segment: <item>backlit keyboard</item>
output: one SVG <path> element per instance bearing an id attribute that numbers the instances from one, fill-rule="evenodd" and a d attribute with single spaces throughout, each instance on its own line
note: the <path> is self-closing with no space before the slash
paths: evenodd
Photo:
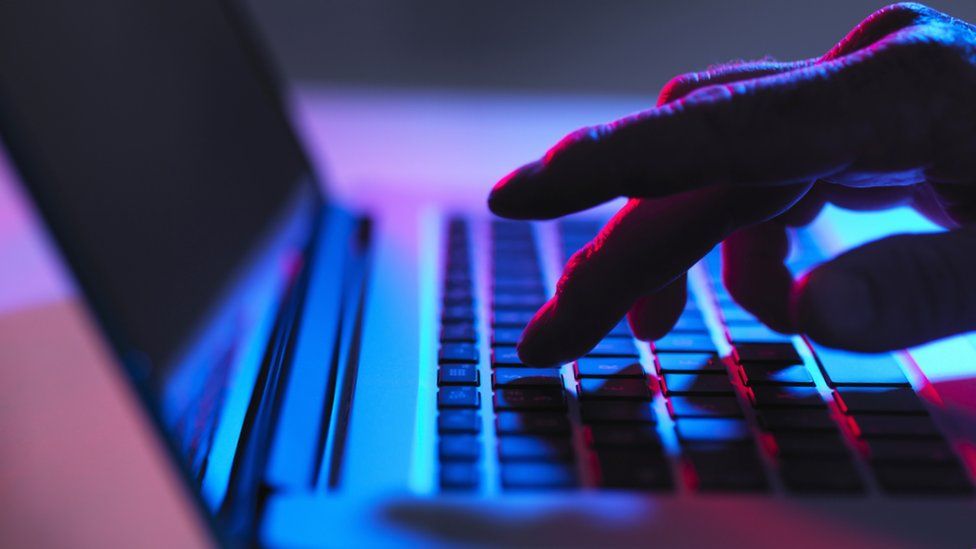
<path id="1" fill-rule="evenodd" d="M 969 494 L 972 480 L 894 354 L 858 355 L 824 348 L 768 329 L 735 303 L 720 283 L 720 256 L 713 251 L 695 269 L 687 304 L 672 332 L 650 345 L 637 343 L 623 321 L 587 355 L 561 368 L 522 364 L 515 349 L 522 330 L 550 294 L 537 224 L 493 220 L 484 236 L 468 221 L 456 217 L 446 225 L 437 374 L 437 442 L 439 485 L 444 491 L 503 491 L 590 488 L 670 492 L 787 492 L 803 494 Z M 596 235 L 600 225 L 593 221 L 572 220 L 555 223 L 556 246 L 563 262 Z M 801 271 L 820 257 L 807 233 L 798 231 L 790 267 Z"/>

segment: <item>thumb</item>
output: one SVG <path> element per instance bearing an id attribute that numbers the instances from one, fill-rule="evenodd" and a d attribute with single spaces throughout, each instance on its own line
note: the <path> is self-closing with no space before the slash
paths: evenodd
<path id="1" fill-rule="evenodd" d="M 791 312 L 799 330 L 823 345 L 865 352 L 878 352 L 910 347 L 936 339 L 976 329 L 976 227 L 941 233 L 897 235 L 878 240 L 847 252 L 815 268 L 794 289 L 791 304 Z"/>

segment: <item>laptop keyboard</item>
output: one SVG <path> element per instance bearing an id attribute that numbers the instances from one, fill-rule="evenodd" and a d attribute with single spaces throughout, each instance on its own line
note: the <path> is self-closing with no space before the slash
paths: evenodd
<path id="1" fill-rule="evenodd" d="M 437 377 L 437 422 L 440 489 L 447 491 L 483 491 L 492 486 L 504 491 L 588 488 L 666 492 L 764 492 L 784 490 L 796 494 L 968 494 L 973 490 L 969 476 L 894 355 L 861 356 L 825 348 L 769 330 L 735 302 L 720 283 L 720 257 L 714 251 L 699 264 L 701 282 L 689 289 L 689 300 L 672 332 L 650 345 L 637 344 L 624 321 L 589 353 L 570 365 L 550 367 L 522 364 L 515 349 L 522 330 L 548 295 L 536 226 L 526 222 L 492 221 L 487 242 L 488 281 L 478 285 L 476 240 L 470 222 L 456 217 L 447 224 Z M 563 262 L 595 236 L 600 224 L 589 221 L 562 221 L 555 225 Z M 805 232 L 797 232 L 797 249 L 789 265 L 798 271 L 819 259 L 814 245 Z M 487 307 L 480 307 L 479 286 L 485 288 Z"/>

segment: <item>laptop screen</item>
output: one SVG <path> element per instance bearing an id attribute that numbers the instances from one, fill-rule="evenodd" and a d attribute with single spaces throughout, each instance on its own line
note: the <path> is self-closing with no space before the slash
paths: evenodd
<path id="1" fill-rule="evenodd" d="M 243 339 L 268 327 L 266 312 L 272 306 L 305 243 L 320 200 L 309 167 L 285 117 L 273 82 L 231 7 L 214 0 L 94 0 L 83 2 L 33 0 L 0 3 L 0 134 L 81 287 L 124 362 L 144 377 L 181 443 L 195 473 L 204 478 L 203 464 L 218 425 L 200 422 L 220 415 L 229 377 L 241 369 Z"/>

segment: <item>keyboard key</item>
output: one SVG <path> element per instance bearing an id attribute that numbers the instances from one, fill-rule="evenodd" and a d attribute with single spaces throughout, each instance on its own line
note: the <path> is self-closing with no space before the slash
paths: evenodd
<path id="1" fill-rule="evenodd" d="M 771 343 L 767 344 L 748 343 L 735 346 L 734 351 L 736 359 L 740 364 L 756 362 L 761 362 L 781 364 L 785 365 L 802 363 L 802 359 L 795 348 L 792 343 Z"/>
<path id="2" fill-rule="evenodd" d="M 473 307 L 461 306 L 446 306 L 442 312 L 442 322 L 446 323 L 453 322 L 473 322 L 476 318 Z"/>
<path id="3" fill-rule="evenodd" d="M 561 410 L 566 408 L 565 394 L 561 388 L 504 388 L 496 391 L 494 395 L 494 405 L 497 410 L 513 409 L 518 410 L 547 409 L 557 409 Z"/>
<path id="4" fill-rule="evenodd" d="M 497 279 L 492 282 L 492 293 L 519 292 L 545 294 L 545 287 L 542 281 L 537 277 L 530 278 L 502 279 Z"/>
<path id="5" fill-rule="evenodd" d="M 734 388 L 726 375 L 714 375 L 708 374 L 704 375 L 679 373 L 666 373 L 662 375 L 662 380 L 666 394 L 672 395 L 734 395 Z"/>
<path id="6" fill-rule="evenodd" d="M 742 419 L 719 418 L 681 418 L 676 421 L 676 432 L 679 439 L 684 442 L 731 442 L 752 440 L 752 436 L 747 423 Z"/>
<path id="7" fill-rule="evenodd" d="M 616 378 L 606 379 L 581 379 L 579 383 L 580 399 L 630 399 L 647 400 L 651 398 L 652 394 L 645 380 L 641 379 L 620 379 Z"/>
<path id="8" fill-rule="evenodd" d="M 517 368 L 499 367 L 494 370 L 493 375 L 493 383 L 495 387 L 526 386 L 539 386 L 562 387 L 563 383 L 559 368 Z"/>
<path id="9" fill-rule="evenodd" d="M 446 282 L 445 286 L 451 289 L 455 289 L 465 287 L 470 287 L 472 282 L 470 269 L 465 265 L 454 264 L 449 266 L 445 273 Z"/>
<path id="10" fill-rule="evenodd" d="M 816 387 L 792 386 L 761 386 L 752 388 L 751 395 L 754 407 L 760 408 L 789 407 L 822 408 L 827 406 Z"/>
<path id="11" fill-rule="evenodd" d="M 696 311 L 686 312 L 680 316 L 671 330 L 673 332 L 684 332 L 707 333 L 708 329 L 707 325 L 701 314 Z"/>
<path id="12" fill-rule="evenodd" d="M 726 328 L 726 333 L 729 341 L 735 345 L 744 344 L 754 344 L 787 343 L 791 342 L 791 336 L 776 332 L 762 324 L 749 324 L 731 325 Z"/>
<path id="13" fill-rule="evenodd" d="M 579 403 L 582 420 L 587 423 L 615 422 L 656 423 L 656 418 L 649 402 L 631 401 L 588 401 Z"/>
<path id="14" fill-rule="evenodd" d="M 508 277 L 519 279 L 526 278 L 538 278 L 541 273 L 535 257 L 535 251 L 534 247 L 511 247 L 506 253 L 507 257 L 500 257 L 497 255 L 493 260 L 492 271 L 497 281 Z"/>
<path id="15" fill-rule="evenodd" d="M 719 300 L 718 303 L 721 309 L 721 313 L 726 325 L 730 326 L 746 324 L 747 325 L 754 325 L 759 323 L 758 319 L 753 315 L 739 306 L 729 298 L 726 300 Z"/>
<path id="16" fill-rule="evenodd" d="M 531 245 L 525 246 L 508 244 L 504 254 L 498 254 L 493 258 L 492 271 L 497 275 L 515 275 L 521 277 L 539 276 L 540 271 L 536 257 L 536 248 Z"/>
<path id="17" fill-rule="evenodd" d="M 773 437 L 779 457 L 843 457 L 849 455 L 849 450 L 838 432 L 814 433 L 779 433 Z"/>
<path id="18" fill-rule="evenodd" d="M 709 334 L 679 333 L 671 333 L 652 343 L 653 350 L 658 353 L 671 352 L 698 352 L 713 353 L 717 350 Z"/>
<path id="19" fill-rule="evenodd" d="M 438 385 L 478 385 L 480 380 L 480 374 L 476 365 L 470 364 L 452 364 L 439 367 L 438 372 Z"/>
<path id="20" fill-rule="evenodd" d="M 481 452 L 481 443 L 477 436 L 459 434 L 444 435 L 439 438 L 439 456 L 442 461 L 476 461 L 480 458 Z"/>
<path id="21" fill-rule="evenodd" d="M 474 303 L 474 298 L 471 292 L 463 290 L 454 289 L 446 292 L 443 297 L 444 304 L 448 306 L 456 306 L 473 307 Z"/>
<path id="22" fill-rule="evenodd" d="M 877 387 L 837 387 L 835 391 L 835 397 L 844 413 L 870 412 L 916 414 L 925 414 L 926 410 L 920 399 L 911 388 L 897 387 L 893 388 Z"/>
<path id="23" fill-rule="evenodd" d="M 668 399 L 668 408 L 672 417 L 739 417 L 743 416 L 741 407 L 735 397 L 723 396 L 675 396 Z"/>
<path id="24" fill-rule="evenodd" d="M 441 330 L 440 338 L 442 343 L 454 342 L 465 343 L 475 343 L 477 340 L 477 334 L 474 325 L 470 323 L 454 323 L 444 324 Z"/>
<path id="25" fill-rule="evenodd" d="M 810 409 L 795 408 L 791 409 L 766 409 L 759 411 L 758 416 L 759 422 L 763 429 L 773 432 L 832 432 L 838 429 L 836 424 L 826 409 Z"/>
<path id="26" fill-rule="evenodd" d="M 879 385 L 909 387 L 910 385 L 895 357 L 891 353 L 877 354 L 870 354 L 854 353 L 816 346 L 815 349 L 821 369 L 829 385 L 840 386 Z"/>
<path id="27" fill-rule="evenodd" d="M 611 337 L 602 340 L 592 349 L 588 352 L 586 356 L 597 357 L 629 357 L 637 359 L 639 355 L 635 346 L 632 340 L 628 338 L 621 338 Z"/>
<path id="28" fill-rule="evenodd" d="M 600 472 L 600 484 L 607 488 L 643 490 L 664 490 L 673 487 L 673 480 L 668 462 L 661 453 L 653 452 L 612 451 L 602 449 L 595 453 Z"/>
<path id="29" fill-rule="evenodd" d="M 645 373 L 640 362 L 631 358 L 610 357 L 604 358 L 588 358 L 584 357 L 579 359 L 575 364 L 575 370 L 577 378 L 586 377 L 634 377 L 641 378 L 645 377 Z"/>
<path id="30" fill-rule="evenodd" d="M 476 408 L 480 406 L 480 395 L 477 388 L 466 386 L 450 386 L 439 389 L 437 397 L 439 408 Z"/>
<path id="31" fill-rule="evenodd" d="M 521 288 L 518 287 L 524 282 L 535 283 L 541 282 L 540 273 L 536 270 L 506 269 L 495 269 L 492 274 L 493 282 L 493 293 L 497 294 L 530 292 L 537 293 L 538 289 L 529 289 L 533 284 L 526 284 Z M 524 310 L 528 311 L 530 309 L 513 309 L 501 308 L 498 310 Z"/>
<path id="32" fill-rule="evenodd" d="M 479 485 L 481 476 L 479 467 L 473 463 L 450 462 L 440 465 L 440 484 L 442 489 L 449 490 L 467 490 L 476 489 Z"/>
<path id="33" fill-rule="evenodd" d="M 872 414 L 854 414 L 849 418 L 852 429 L 859 438 L 941 438 L 942 436 L 938 428 L 929 416 L 921 415 L 917 416 Z"/>
<path id="34" fill-rule="evenodd" d="M 724 365 L 715 353 L 693 353 L 671 352 L 659 352 L 656 356 L 657 369 L 662 373 L 725 373 L 726 369 Z"/>
<path id="35" fill-rule="evenodd" d="M 762 491 L 768 489 L 768 484 L 762 463 L 751 446 L 730 448 L 726 445 L 707 446 L 704 450 L 686 448 L 685 457 L 693 467 L 695 483 L 694 488 L 701 491 Z"/>
<path id="36" fill-rule="evenodd" d="M 517 348 L 513 346 L 497 346 L 492 348 L 491 353 L 492 366 L 514 366 L 512 367 L 524 366 L 524 364 L 518 356 Z"/>
<path id="37" fill-rule="evenodd" d="M 526 279 L 538 276 L 539 270 L 536 261 L 537 250 L 531 243 L 509 242 L 504 244 L 500 243 L 495 246 L 493 261 L 491 267 L 496 280 L 503 280 L 507 278 L 518 279 Z"/>
<path id="38" fill-rule="evenodd" d="M 541 463 L 516 463 L 501 463 L 501 481 L 504 488 L 509 489 L 540 489 L 571 488 L 576 487 L 578 483 L 576 470 L 575 466 L 563 464 Z"/>
<path id="39" fill-rule="evenodd" d="M 465 239 L 454 239 L 450 242 L 446 251 L 447 263 L 448 269 L 454 268 L 469 267 L 470 261 L 470 247 Z"/>
<path id="40" fill-rule="evenodd" d="M 553 462 L 572 461 L 574 454 L 572 439 L 568 437 L 550 436 L 505 435 L 498 438 L 498 448 L 499 458 L 502 462 L 517 461 L 548 461 Z"/>
<path id="41" fill-rule="evenodd" d="M 440 433 L 459 433 L 476 434 L 480 432 L 482 424 L 482 419 L 478 412 L 471 410 L 443 410 L 438 415 L 438 429 Z"/>
<path id="42" fill-rule="evenodd" d="M 969 494 L 974 490 L 965 472 L 956 464 L 944 464 L 940 465 L 913 463 L 911 464 L 875 464 L 874 472 L 882 489 L 886 492 L 893 494 Z"/>
<path id="43" fill-rule="evenodd" d="M 522 329 L 527 325 L 534 315 L 534 311 L 523 311 L 495 310 L 492 316 L 492 325 L 495 327 L 510 327 Z"/>
<path id="44" fill-rule="evenodd" d="M 503 411 L 496 414 L 496 429 L 499 434 L 527 434 L 531 433 L 542 434 L 568 434 L 571 430 L 571 425 L 565 413 L 557 412 L 507 412 Z"/>
<path id="45" fill-rule="evenodd" d="M 492 331 L 491 340 L 493 346 L 515 346 L 521 338 L 522 330 L 518 328 L 497 328 Z"/>
<path id="46" fill-rule="evenodd" d="M 604 424 L 588 426 L 587 433 L 588 440 L 592 446 L 599 447 L 661 447 L 661 441 L 653 424 Z"/>
<path id="47" fill-rule="evenodd" d="M 461 343 L 446 343 L 441 346 L 438 356 L 439 363 L 443 364 L 464 363 L 477 364 L 480 355 L 478 349 L 473 345 Z"/>
<path id="48" fill-rule="evenodd" d="M 612 328 L 608 334 L 608 337 L 632 337 L 632 333 L 626 320 L 619 323 Z"/>
<path id="49" fill-rule="evenodd" d="M 792 458 L 782 460 L 780 470 L 781 476 L 784 484 L 791 492 L 806 494 L 850 493 L 864 492 L 864 486 L 852 461 L 848 458 Z"/>
<path id="50" fill-rule="evenodd" d="M 923 462 L 938 463 L 955 463 L 956 459 L 950 446 L 943 440 L 920 440 L 906 439 L 902 440 L 890 439 L 877 439 L 869 441 L 869 455 L 871 460 L 875 462 L 904 462 L 914 464 Z"/>
<path id="51" fill-rule="evenodd" d="M 455 276 L 447 278 L 444 283 L 445 292 L 462 291 L 470 291 L 472 286 L 472 281 L 469 277 L 461 278 Z"/>
<path id="52" fill-rule="evenodd" d="M 506 309 L 513 310 L 529 310 L 534 312 L 545 303 L 546 297 L 539 293 L 500 293 L 496 292 L 492 299 L 492 307 L 496 310 Z"/>
<path id="53" fill-rule="evenodd" d="M 805 366 L 801 364 L 786 366 L 763 364 L 750 364 L 742 364 L 739 372 L 743 383 L 750 386 L 779 385 L 805 386 L 814 387 L 814 380 Z"/>

